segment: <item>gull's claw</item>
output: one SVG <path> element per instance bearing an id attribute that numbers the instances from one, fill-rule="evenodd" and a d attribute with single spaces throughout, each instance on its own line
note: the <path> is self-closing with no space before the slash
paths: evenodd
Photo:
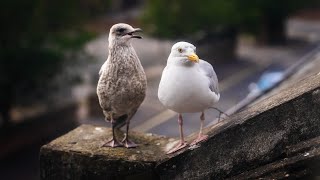
<path id="1" fill-rule="evenodd" d="M 121 147 L 124 145 L 117 140 L 113 138 L 106 143 L 101 146 L 104 147 L 112 147 L 113 148 L 117 147 Z"/>
<path id="2" fill-rule="evenodd" d="M 179 144 L 172 149 L 167 152 L 166 154 L 171 154 L 178 151 L 179 150 L 183 149 L 184 148 L 188 145 L 186 142 L 180 142 Z"/>
<path id="3" fill-rule="evenodd" d="M 197 139 L 196 139 L 190 144 L 191 146 L 195 145 L 200 142 L 204 141 L 208 139 L 208 135 L 202 135 L 204 134 L 200 135 L 199 135 Z"/>
<path id="4" fill-rule="evenodd" d="M 137 144 L 133 142 L 126 138 L 121 141 L 122 142 L 124 147 L 129 148 L 134 148 L 138 146 Z"/>

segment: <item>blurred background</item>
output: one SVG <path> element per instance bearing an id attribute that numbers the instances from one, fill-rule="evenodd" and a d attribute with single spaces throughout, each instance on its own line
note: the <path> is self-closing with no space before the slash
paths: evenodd
<path id="1" fill-rule="evenodd" d="M 95 91 L 100 67 L 107 58 L 108 36 L 109 28 L 116 23 L 123 22 L 144 29 L 143 38 L 132 42 L 145 69 L 148 80 L 147 97 L 132 120 L 132 130 L 154 133 L 173 137 L 178 136 L 178 127 L 175 113 L 164 108 L 157 99 L 157 90 L 161 75 L 172 45 L 176 42 L 182 40 L 190 42 L 196 46 L 199 57 L 211 63 L 219 78 L 221 97 L 217 107 L 225 112 L 253 93 L 260 92 L 265 88 L 271 86 L 283 78 L 283 73 L 320 44 L 320 2 L 316 0 L 258 0 L 254 1 L 244 0 L 219 0 L 203 1 L 181 0 L 90 0 L 70 1 L 58 0 L 53 1 L 43 0 L 2 0 L 0 4 L 1 31 L 0 52 L 0 179 L 39 179 L 39 165 L 38 156 L 41 145 L 45 144 L 84 123 L 102 126 L 110 126 L 104 120 Z M 185 114 L 184 133 L 189 134 L 199 129 L 199 114 Z M 213 110 L 207 110 L 206 125 L 215 123 L 218 113 Z"/>

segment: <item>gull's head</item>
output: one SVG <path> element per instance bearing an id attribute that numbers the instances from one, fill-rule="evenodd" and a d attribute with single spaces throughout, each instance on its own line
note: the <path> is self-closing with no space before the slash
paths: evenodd
<path id="1" fill-rule="evenodd" d="M 119 45 L 124 44 L 126 44 L 133 38 L 141 39 L 143 37 L 134 34 L 143 31 L 139 28 L 134 28 L 131 26 L 127 24 L 123 23 L 119 23 L 114 25 L 110 28 L 109 37 L 109 44 L 115 44 L 115 43 Z"/>
<path id="2" fill-rule="evenodd" d="M 171 52 L 169 58 L 175 61 L 188 62 L 197 63 L 199 62 L 199 58 L 196 54 L 196 48 L 193 44 L 186 42 L 178 42 L 172 46 Z"/>

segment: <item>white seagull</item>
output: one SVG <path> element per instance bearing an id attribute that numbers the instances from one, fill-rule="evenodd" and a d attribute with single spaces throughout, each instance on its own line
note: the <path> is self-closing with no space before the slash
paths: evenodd
<path id="1" fill-rule="evenodd" d="M 197 47 L 187 42 L 179 42 L 173 45 L 172 49 L 167 61 L 167 64 L 163 71 L 158 91 L 158 97 L 160 101 L 165 107 L 178 113 L 178 119 L 180 134 L 180 143 L 174 148 L 167 152 L 169 154 L 177 151 L 187 146 L 187 144 L 184 139 L 182 126 L 183 124 L 182 113 L 190 113 L 201 112 L 200 121 L 201 122 L 199 135 L 191 144 L 195 144 L 208 138 L 208 136 L 202 133 L 203 125 L 204 119 L 205 121 L 204 111 L 214 105 L 220 98 L 217 76 L 212 66 L 206 61 L 199 59 L 195 52 Z"/>

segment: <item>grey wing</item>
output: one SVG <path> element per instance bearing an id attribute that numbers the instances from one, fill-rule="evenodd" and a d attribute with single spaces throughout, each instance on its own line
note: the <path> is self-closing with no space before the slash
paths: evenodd
<path id="1" fill-rule="evenodd" d="M 217 93 L 215 94 L 219 94 L 218 79 L 216 74 L 211 64 L 203 60 L 200 60 L 199 64 L 201 69 L 205 74 L 208 78 L 210 83 L 209 86 L 209 87 L 211 91 Z"/>

